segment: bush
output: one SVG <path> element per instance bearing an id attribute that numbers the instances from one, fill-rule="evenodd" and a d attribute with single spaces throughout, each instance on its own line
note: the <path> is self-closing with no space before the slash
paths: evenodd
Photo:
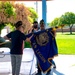
<path id="1" fill-rule="evenodd" d="M 25 42 L 24 47 L 25 48 L 31 48 L 31 44 L 29 42 Z"/>

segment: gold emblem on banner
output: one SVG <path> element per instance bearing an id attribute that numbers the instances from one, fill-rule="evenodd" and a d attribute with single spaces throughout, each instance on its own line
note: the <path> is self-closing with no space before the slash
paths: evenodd
<path id="1" fill-rule="evenodd" d="M 45 46 L 49 41 L 49 37 L 47 33 L 45 32 L 43 33 L 42 33 L 36 36 L 36 40 L 39 45 L 41 46 Z"/>

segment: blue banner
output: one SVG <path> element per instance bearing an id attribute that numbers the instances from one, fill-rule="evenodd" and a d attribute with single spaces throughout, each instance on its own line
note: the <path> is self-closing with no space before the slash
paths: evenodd
<path id="1" fill-rule="evenodd" d="M 39 62 L 39 66 L 42 71 L 45 72 L 46 72 L 51 69 L 52 63 L 51 64 L 51 59 L 55 58 L 53 57 L 57 55 L 58 55 L 58 51 L 56 41 L 53 33 L 51 28 L 41 31 L 33 33 L 32 34 L 33 35 L 31 39 L 31 44 L 37 58 Z M 31 34 L 28 35 L 29 36 L 30 35 L 31 37 Z"/>

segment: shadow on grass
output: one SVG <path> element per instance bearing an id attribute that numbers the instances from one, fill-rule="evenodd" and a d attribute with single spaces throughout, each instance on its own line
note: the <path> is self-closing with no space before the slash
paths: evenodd
<path id="1" fill-rule="evenodd" d="M 67 33 L 63 35 L 75 35 L 75 33 L 69 34 L 71 33 Z"/>
<path id="2" fill-rule="evenodd" d="M 63 32 L 58 32 L 58 34 L 66 35 L 75 35 L 75 32 L 72 32 L 72 34 L 69 33 L 71 32 L 65 32 L 61 33 Z"/>

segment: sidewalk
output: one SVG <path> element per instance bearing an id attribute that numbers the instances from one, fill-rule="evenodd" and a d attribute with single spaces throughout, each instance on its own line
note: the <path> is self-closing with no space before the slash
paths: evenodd
<path id="1" fill-rule="evenodd" d="M 49 75 L 75 75 L 75 55 L 58 55 L 58 56 L 54 58 L 54 60 L 56 64 L 57 68 L 56 69 L 52 69 L 51 72 L 51 74 Z M 1 61 L 0 63 L 0 68 L 2 66 L 3 67 L 8 67 L 9 69 L 8 64 L 9 66 L 10 62 L 6 63 L 7 62 L 3 62 L 7 64 L 3 65 L 1 65 L 2 63 Z M 6 69 L 2 70 L 6 72 L 7 70 L 10 71 L 12 70 Z M 10 74 L 1 74 L 0 72 L 0 75 L 12 75 Z M 24 67 L 24 64 L 22 64 L 22 67 Z M 21 69 L 21 72 L 23 72 L 23 69 Z M 27 75 L 25 74 L 24 74 L 22 75 Z M 1 68 L 0 71 L 1 73 Z M 28 67 L 28 66 L 27 65 L 27 67 Z M 3 69 L 3 68 L 2 67 L 2 69 Z M 25 72 L 25 71 L 24 70 L 24 72 Z"/>
<path id="2" fill-rule="evenodd" d="M 58 56 L 54 58 L 54 60 L 56 64 L 57 68 L 55 69 L 57 70 L 53 69 L 52 68 L 51 75 L 75 75 L 75 55 L 58 55 Z"/>

